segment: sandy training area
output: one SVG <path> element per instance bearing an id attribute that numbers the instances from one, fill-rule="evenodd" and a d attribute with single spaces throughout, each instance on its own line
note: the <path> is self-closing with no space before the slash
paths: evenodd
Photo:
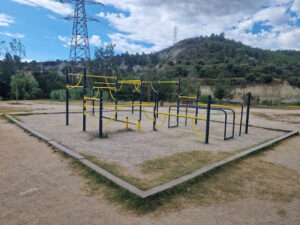
<path id="1" fill-rule="evenodd" d="M 104 127 L 104 134 L 107 134 L 107 138 L 98 139 L 98 125 L 99 121 L 97 117 L 87 116 L 87 131 L 83 133 L 82 129 L 83 117 L 82 113 L 70 113 L 70 126 L 65 126 L 65 114 L 48 114 L 21 116 L 19 117 L 25 124 L 43 134 L 79 153 L 84 153 L 95 156 L 99 159 L 116 163 L 128 169 L 129 172 L 135 175 L 139 175 L 137 164 L 141 163 L 146 160 L 153 159 L 178 152 L 191 151 L 209 151 L 215 153 L 221 151 L 234 151 L 246 148 L 279 136 L 283 134 L 282 132 L 250 127 L 249 134 L 244 134 L 245 127 L 242 125 L 242 135 L 239 137 L 239 122 L 236 118 L 235 133 L 234 138 L 224 141 L 224 123 L 211 122 L 210 129 L 210 137 L 209 144 L 204 144 L 204 140 L 195 133 L 193 129 L 191 119 L 187 119 L 187 126 L 185 126 L 185 118 L 179 118 L 180 124 L 178 128 L 168 128 L 168 118 L 165 123 L 155 131 L 152 130 L 153 126 L 153 121 L 147 118 L 144 113 L 142 115 L 141 132 L 137 132 L 137 126 L 133 125 L 129 125 L 129 130 L 126 129 L 124 123 L 113 121 Z M 139 116 L 137 109 L 133 115 L 128 107 L 126 111 L 120 111 L 117 118 L 124 121 L 127 116 L 130 122 L 137 123 Z M 200 120 L 195 127 L 200 134 L 205 135 L 205 129 L 206 121 Z M 219 112 L 212 111 L 211 120 L 224 121 L 224 114 Z M 228 116 L 227 133 L 227 137 L 232 135 L 232 123 L 233 116 L 229 112 Z M 164 119 L 164 115 L 160 115 L 156 124 L 160 124 Z M 113 112 L 109 111 L 103 114 L 108 117 L 113 117 Z M 147 108 L 149 118 L 153 115 L 152 108 Z M 171 117 L 171 125 L 176 125 L 176 117 Z M 160 111 L 166 112 L 167 108 L 160 108 Z M 191 109 L 189 115 L 194 115 Z M 184 109 L 180 114 L 186 113 Z M 204 114 L 200 110 L 199 115 Z"/>

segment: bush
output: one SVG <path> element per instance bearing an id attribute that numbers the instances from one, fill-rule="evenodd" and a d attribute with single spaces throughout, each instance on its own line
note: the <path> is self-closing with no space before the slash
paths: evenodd
<path id="1" fill-rule="evenodd" d="M 223 86 L 219 85 L 217 85 L 214 92 L 214 97 L 218 99 L 223 99 L 225 97 L 226 93 L 225 88 Z"/>
<path id="2" fill-rule="evenodd" d="M 262 78 L 260 78 L 263 83 L 271 83 L 273 80 L 272 76 L 268 74 L 265 74 L 260 77 Z"/>
<path id="3" fill-rule="evenodd" d="M 251 73 L 252 74 L 247 74 L 245 77 L 246 80 L 251 83 L 251 82 L 255 81 L 256 77 L 255 75 Z"/>
<path id="4" fill-rule="evenodd" d="M 50 96 L 51 99 L 53 100 L 64 101 L 66 100 L 65 89 L 61 89 L 59 90 L 55 90 L 51 91 Z M 69 90 L 69 99 L 72 100 L 82 100 L 83 96 L 83 89 L 74 88 L 74 89 Z"/>

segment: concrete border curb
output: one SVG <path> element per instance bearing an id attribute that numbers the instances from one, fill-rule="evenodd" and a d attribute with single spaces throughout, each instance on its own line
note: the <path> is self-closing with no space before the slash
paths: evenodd
<path id="1" fill-rule="evenodd" d="M 142 198 L 146 198 L 167 190 L 184 183 L 198 176 L 200 176 L 219 167 L 229 163 L 246 156 L 252 153 L 260 150 L 266 147 L 281 141 L 295 135 L 300 133 L 297 131 L 289 131 L 288 133 L 259 145 L 223 159 L 216 162 L 208 165 L 196 170 L 191 173 L 178 178 L 168 182 L 161 185 L 156 186 L 147 190 L 143 191 L 131 184 L 107 171 L 95 164 L 88 160 L 83 156 L 72 150 L 60 144 L 41 134 L 19 121 L 15 119 L 9 115 L 4 115 L 10 119 L 19 126 L 30 133 L 39 138 L 40 138 L 52 146 L 78 160 L 83 164 L 89 168 L 93 170 L 107 179 L 130 192 Z"/>

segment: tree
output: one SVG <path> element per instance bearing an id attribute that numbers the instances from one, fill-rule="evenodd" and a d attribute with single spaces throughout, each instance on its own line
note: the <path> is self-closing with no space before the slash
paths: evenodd
<path id="1" fill-rule="evenodd" d="M 40 91 L 38 84 L 38 83 L 35 79 L 31 74 L 27 74 L 23 72 L 19 72 L 19 73 L 11 77 L 10 86 L 11 91 L 10 93 L 12 98 L 19 99 L 33 99 L 37 98 Z"/>
<path id="2" fill-rule="evenodd" d="M 218 99 L 223 99 L 225 96 L 225 92 L 226 92 L 224 87 L 220 85 L 217 85 L 214 92 L 214 97 Z"/>

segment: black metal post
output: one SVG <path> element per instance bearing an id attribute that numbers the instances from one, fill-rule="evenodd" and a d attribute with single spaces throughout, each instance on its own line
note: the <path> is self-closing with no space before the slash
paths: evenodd
<path id="1" fill-rule="evenodd" d="M 132 104 L 132 114 L 134 114 L 134 105 L 133 107 L 134 103 L 134 91 L 132 91 L 132 96 L 131 100 Z"/>
<path id="2" fill-rule="evenodd" d="M 86 68 L 84 68 L 83 81 L 83 131 L 86 131 L 86 90 L 87 86 L 86 81 Z"/>
<path id="3" fill-rule="evenodd" d="M 196 106 L 195 113 L 195 117 L 199 116 L 198 115 L 198 105 L 200 96 L 200 92 L 198 89 L 195 102 Z M 196 119 L 195 119 L 195 123 L 196 125 L 198 120 Z"/>
<path id="4" fill-rule="evenodd" d="M 247 109 L 246 118 L 246 122 L 245 133 L 248 134 L 249 117 L 250 113 L 251 96 L 251 95 L 250 91 L 248 94 Z"/>
<path id="5" fill-rule="evenodd" d="M 68 69 L 66 71 L 66 126 L 70 125 L 69 124 L 69 90 L 68 86 L 69 82 L 69 78 Z"/>
<path id="6" fill-rule="evenodd" d="M 243 104 L 241 107 L 241 112 L 240 123 L 239 132 L 239 136 L 241 136 L 242 129 L 243 115 Z"/>
<path id="7" fill-rule="evenodd" d="M 209 142 L 209 135 L 210 121 L 210 117 L 211 101 L 211 97 L 209 94 L 207 102 L 207 110 L 206 125 L 206 133 L 205 140 L 205 144 L 208 144 Z"/>
<path id="8" fill-rule="evenodd" d="M 153 116 L 153 130 L 156 131 L 156 118 L 157 120 L 156 113 L 157 115 L 156 110 L 158 113 L 157 106 L 158 102 L 157 100 L 158 98 L 157 93 L 154 93 L 154 101 Z"/>
<path id="9" fill-rule="evenodd" d="M 103 92 L 101 88 L 99 95 L 99 137 L 102 138 L 103 136 Z"/>
<path id="10" fill-rule="evenodd" d="M 180 100 L 181 86 L 181 78 L 179 77 L 178 85 L 178 89 L 177 104 L 177 115 L 179 114 L 179 110 Z M 179 118 L 178 115 L 176 119 L 177 119 L 177 128 L 179 125 Z"/>
<path id="11" fill-rule="evenodd" d="M 92 96 L 93 98 L 92 103 L 93 109 L 92 107 L 92 112 L 93 116 L 95 113 L 95 109 L 94 106 L 95 108 L 95 104 L 94 97 L 95 99 L 94 93 L 95 95 L 94 86 L 94 82 L 95 84 L 94 79 L 94 77 L 92 77 Z"/>
<path id="12" fill-rule="evenodd" d="M 186 117 L 188 114 L 188 107 L 186 107 Z M 185 126 L 187 126 L 187 116 L 185 119 Z M 187 105 L 187 104 L 186 103 L 186 105 Z"/>
<path id="13" fill-rule="evenodd" d="M 139 121 L 143 120 L 142 119 L 142 96 L 143 98 L 142 93 L 142 79 L 140 79 L 141 84 L 140 85 L 140 99 L 139 104 L 140 102 L 139 111 Z"/>
<path id="14" fill-rule="evenodd" d="M 158 80 L 157 83 L 157 103 L 158 101 L 156 108 L 157 108 L 157 112 L 159 108 L 160 96 L 160 85 Z M 159 114 L 156 114 L 156 118 L 158 118 Z"/>
<path id="15" fill-rule="evenodd" d="M 115 110 L 117 110 L 118 100 L 118 96 L 119 98 L 118 93 L 118 77 L 117 75 L 115 86 L 115 103 L 116 107 L 115 105 Z M 118 117 L 118 112 L 116 112 L 115 119 L 119 118 Z"/>

